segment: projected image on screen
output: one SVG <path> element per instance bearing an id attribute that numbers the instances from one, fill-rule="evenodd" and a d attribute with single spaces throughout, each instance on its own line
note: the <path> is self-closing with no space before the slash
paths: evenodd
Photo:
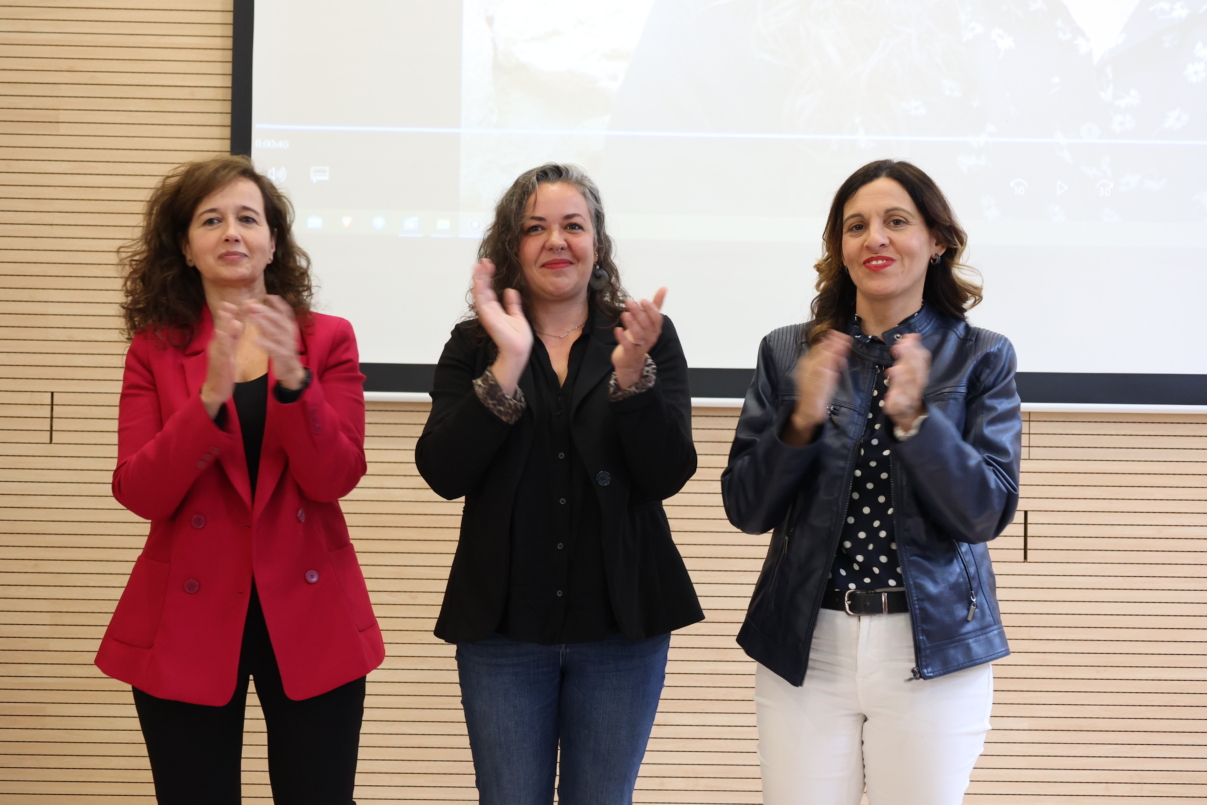
<path id="1" fill-rule="evenodd" d="M 354 320 L 367 361 L 434 364 L 449 328 L 464 313 L 468 269 L 499 193 L 522 171 L 548 160 L 581 163 L 601 186 L 627 287 L 643 296 L 662 284 L 693 367 L 750 367 L 759 338 L 773 326 L 806 318 L 825 213 L 835 188 L 859 165 L 884 157 L 911 159 L 931 174 L 948 195 L 970 235 L 969 261 L 984 273 L 987 300 L 972 313 L 973 323 L 1006 333 L 1017 344 L 1021 371 L 1198 374 L 1206 370 L 1167 345 L 1193 339 L 1206 286 L 1207 246 L 1191 235 L 1207 223 L 1207 6 L 1134 0 L 628 0 L 550 4 L 533 0 L 466 0 L 459 4 L 350 0 L 336 17 L 318 0 L 256 0 L 254 158 L 285 185 L 298 206 L 302 242 L 315 255 L 325 309 Z M 1144 317 L 1159 319 L 1160 327 L 1127 326 Z"/>
<path id="2" fill-rule="evenodd" d="M 801 0 L 640 0 L 593 6 L 589 13 L 550 15 L 545 3 L 467 2 L 461 120 L 466 128 L 492 131 L 462 139 L 462 204 L 487 210 L 500 185 L 553 150 L 575 153 L 579 162 L 608 172 L 610 197 L 628 212 L 712 214 L 723 209 L 749 215 L 751 202 L 770 212 L 820 215 L 826 199 L 813 186 L 840 182 L 851 159 L 877 155 L 887 147 L 938 174 L 957 174 L 980 195 L 961 207 L 966 218 L 1060 221 L 1202 221 L 1207 215 L 1207 185 L 1190 164 L 1201 159 L 1207 116 L 1195 113 L 1195 96 L 1207 90 L 1207 44 L 1202 20 L 1192 21 L 1186 4 L 1099 0 L 1003 3 L 999 2 Z M 703 226 L 700 237 L 719 235 Z"/>

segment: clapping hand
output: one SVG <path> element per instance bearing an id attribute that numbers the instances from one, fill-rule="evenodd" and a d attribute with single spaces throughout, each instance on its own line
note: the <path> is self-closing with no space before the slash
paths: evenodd
<path id="1" fill-rule="evenodd" d="M 931 363 L 931 355 L 922 344 L 919 334 L 907 334 L 890 350 L 896 362 L 885 373 L 889 389 L 884 398 L 885 412 L 898 428 L 907 431 L 911 429 L 916 418 L 924 412 L 923 394 L 928 382 Z"/>
<path id="2" fill-rule="evenodd" d="M 660 311 L 668 289 L 661 287 L 655 294 L 653 300 L 628 300 L 621 316 L 621 325 L 614 329 L 617 345 L 612 354 L 612 361 L 616 372 L 618 386 L 622 389 L 630 388 L 640 381 L 645 365 L 646 356 L 656 343 L 662 331 L 663 315 Z"/>
<path id="3" fill-rule="evenodd" d="M 493 289 L 494 263 L 488 259 L 482 259 L 473 268 L 472 294 L 479 321 L 498 349 L 498 356 L 491 368 L 496 380 L 507 395 L 514 396 L 521 375 L 527 363 L 533 344 L 533 331 L 524 313 L 520 293 L 514 289 L 504 289 L 502 304 Z"/>
<path id="4" fill-rule="evenodd" d="M 830 329 L 824 333 L 818 344 L 808 350 L 795 366 L 794 375 L 797 394 L 797 403 L 791 416 L 782 430 L 781 437 L 786 443 L 795 446 L 802 446 L 812 441 L 817 427 L 824 423 L 853 341 L 850 336 Z"/>
<path id="5" fill-rule="evenodd" d="M 248 321 L 254 325 L 257 345 L 269 355 L 275 377 L 285 389 L 295 390 L 300 389 L 305 379 L 305 370 L 298 357 L 298 328 L 293 308 L 279 296 L 267 295 L 262 302 L 251 300 L 243 301 L 242 308 Z"/>
<path id="6" fill-rule="evenodd" d="M 239 308 L 228 302 L 220 302 L 213 312 L 213 335 L 207 347 L 207 374 L 200 393 L 201 400 L 211 419 L 215 418 L 222 406 L 233 394 L 236 375 L 236 356 L 237 346 L 245 326 L 238 316 Z"/>

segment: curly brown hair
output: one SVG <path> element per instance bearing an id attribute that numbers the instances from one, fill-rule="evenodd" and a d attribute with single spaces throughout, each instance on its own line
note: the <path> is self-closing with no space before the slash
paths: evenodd
<path id="1" fill-rule="evenodd" d="M 576 188 L 587 203 L 594 232 L 595 269 L 603 269 L 607 282 L 597 289 L 594 282 L 589 292 L 589 300 L 595 311 L 603 315 L 604 322 L 596 322 L 596 326 L 612 326 L 618 322 L 628 296 L 621 284 L 618 268 L 613 257 L 615 246 L 606 229 L 603 207 L 599 189 L 580 166 L 548 163 L 521 174 L 496 204 L 494 219 L 486 231 L 478 251 L 478 257 L 491 259 L 497 268 L 492 281 L 494 290 L 501 300 L 504 289 L 515 288 L 524 297 L 525 282 L 519 252 L 529 200 L 541 184 L 565 183 Z M 471 291 L 467 296 L 470 308 L 469 316 L 473 321 L 472 330 L 476 340 L 482 341 L 490 338 L 477 320 Z"/>
<path id="2" fill-rule="evenodd" d="M 142 331 L 152 332 L 171 345 L 181 348 L 192 339 L 206 299 L 199 271 L 187 264 L 181 248 L 198 205 L 208 196 L 242 177 L 255 183 L 262 194 L 266 222 L 276 243 L 272 262 L 265 270 L 266 291 L 284 298 L 303 324 L 310 313 L 313 293 L 309 255 L 295 243 L 291 233 L 294 213 L 291 203 L 271 181 L 256 171 L 249 157 L 234 155 L 221 155 L 178 166 L 159 182 L 146 203 L 141 234 L 118 249 L 119 263 L 125 273 L 123 284 L 124 334 L 129 340 Z"/>
<path id="3" fill-rule="evenodd" d="M 924 302 L 945 315 L 963 322 L 967 310 L 982 302 L 982 290 L 976 270 L 960 262 L 968 239 L 943 193 L 926 173 L 911 163 L 886 159 L 873 162 L 858 169 L 841 185 L 834 198 L 825 227 L 823 256 L 815 265 L 819 277 L 815 286 L 818 293 L 811 305 L 813 326 L 808 335 L 809 345 L 815 345 L 827 330 L 845 331 L 850 325 L 856 309 L 856 288 L 842 260 L 843 214 L 846 203 L 864 186 L 880 178 L 892 179 L 904 188 L 922 216 L 927 227 L 938 243 L 946 247 L 938 262 L 928 264 L 923 293 Z"/>

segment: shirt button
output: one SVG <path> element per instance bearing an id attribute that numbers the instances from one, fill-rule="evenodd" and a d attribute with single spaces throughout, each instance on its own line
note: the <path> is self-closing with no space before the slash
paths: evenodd
<path id="1" fill-rule="evenodd" d="M 306 582 L 310 584 L 315 584 L 319 580 L 320 576 L 318 572 L 314 570 L 308 570 L 304 575 Z"/>
<path id="2" fill-rule="evenodd" d="M 199 591 L 200 585 L 198 581 L 194 579 L 187 579 L 183 586 L 186 593 L 191 595 L 196 593 Z"/>
<path id="3" fill-rule="evenodd" d="M 564 459 L 566 457 L 565 456 L 564 452 L 559 452 L 558 454 L 558 458 L 560 459 Z"/>
<path id="4" fill-rule="evenodd" d="M 563 595 L 563 591 L 559 590 L 556 593 L 557 597 L 562 597 Z"/>
<path id="5" fill-rule="evenodd" d="M 605 487 L 609 485 L 611 480 L 611 476 L 609 472 L 605 471 L 601 471 L 597 473 L 596 478 L 597 484 Z"/>
<path id="6" fill-rule="evenodd" d="M 564 549 L 563 548 L 563 543 L 560 543 L 560 541 L 557 545 L 557 549 L 560 550 Z"/>
<path id="7" fill-rule="evenodd" d="M 204 516 L 200 514 L 197 514 L 192 517 L 191 524 L 196 529 L 200 529 L 204 527 L 206 523 L 206 520 Z"/>
<path id="8" fill-rule="evenodd" d="M 561 505 L 565 505 L 566 504 L 566 500 L 565 498 L 561 498 L 560 497 L 559 502 Z"/>
<path id="9" fill-rule="evenodd" d="M 895 334 L 894 337 L 895 340 L 898 340 L 902 338 L 902 334 Z"/>
<path id="10" fill-rule="evenodd" d="M 306 518 L 306 514 L 303 508 L 299 508 L 297 511 L 296 516 L 299 522 L 305 522 Z"/>

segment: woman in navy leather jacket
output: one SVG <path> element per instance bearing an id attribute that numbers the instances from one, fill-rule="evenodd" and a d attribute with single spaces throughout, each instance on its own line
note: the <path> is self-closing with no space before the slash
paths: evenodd
<path id="1" fill-rule="evenodd" d="M 987 546 L 1012 520 L 1017 503 L 1021 424 L 1013 348 L 1005 337 L 968 325 L 965 312 L 982 298 L 960 261 L 967 239 L 942 193 L 927 175 L 909 163 L 884 160 L 861 167 L 840 187 L 829 212 L 811 322 L 777 329 L 764 338 L 722 482 L 725 509 L 732 524 L 752 535 L 774 529 L 769 551 L 737 641 L 757 663 L 756 698 L 765 804 L 857 805 L 866 786 L 870 805 L 955 805 L 961 801 L 985 739 L 992 696 L 991 662 L 1008 654 Z"/>

